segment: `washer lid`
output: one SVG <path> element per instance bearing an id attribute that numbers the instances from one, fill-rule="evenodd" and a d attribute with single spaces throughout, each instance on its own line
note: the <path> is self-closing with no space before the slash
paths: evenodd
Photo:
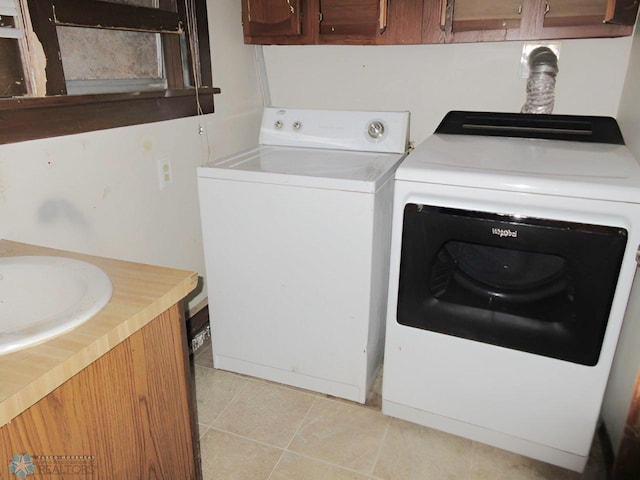
<path id="1" fill-rule="evenodd" d="M 327 189 L 373 193 L 392 175 L 404 156 L 397 154 L 287 147 L 263 146 L 212 162 L 198 169 L 198 176 L 202 178 L 211 178 Z"/>
<path id="2" fill-rule="evenodd" d="M 524 138 L 514 138 L 435 134 L 418 146 L 399 167 L 395 179 L 407 181 L 556 195 L 640 203 L 640 166 L 625 145 L 607 144 Z"/>

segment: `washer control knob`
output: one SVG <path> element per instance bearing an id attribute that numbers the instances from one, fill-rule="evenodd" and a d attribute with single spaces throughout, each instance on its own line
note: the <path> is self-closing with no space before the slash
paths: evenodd
<path id="1" fill-rule="evenodd" d="M 281 129 L 283 126 L 283 122 L 281 120 L 277 120 L 274 124 L 274 127 L 277 129 Z"/>
<path id="2" fill-rule="evenodd" d="M 372 121 L 368 126 L 368 134 L 371 138 L 376 139 L 380 139 L 384 134 L 385 129 L 383 124 L 379 121 Z"/>
<path id="3" fill-rule="evenodd" d="M 293 130 L 297 131 L 301 129 L 302 125 L 303 124 L 299 121 L 295 121 L 292 125 Z"/>

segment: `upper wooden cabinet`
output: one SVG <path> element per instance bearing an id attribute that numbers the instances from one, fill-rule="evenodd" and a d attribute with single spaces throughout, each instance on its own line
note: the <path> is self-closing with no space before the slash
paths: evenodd
<path id="1" fill-rule="evenodd" d="M 242 10 L 243 28 L 245 43 L 261 44 L 421 44 L 423 0 L 242 0 Z"/>
<path id="2" fill-rule="evenodd" d="M 242 0 L 245 43 L 280 44 L 405 44 L 467 42 L 624 36 L 632 33 L 638 10 L 639 0 L 363 0 Z"/>
<path id="3" fill-rule="evenodd" d="M 526 40 L 601 37 L 624 36 L 632 33 L 638 9 L 638 0 L 492 0 L 485 2 L 479 2 L 472 0 L 425 0 L 425 7 L 422 39 L 423 43 L 441 43 L 516 40 Z"/>

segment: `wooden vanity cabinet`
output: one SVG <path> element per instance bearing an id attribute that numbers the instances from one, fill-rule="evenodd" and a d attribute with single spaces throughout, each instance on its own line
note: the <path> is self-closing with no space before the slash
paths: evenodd
<path id="1" fill-rule="evenodd" d="M 174 305 L 61 385 L 0 429 L 0 458 L 7 462 L 15 455 L 29 454 L 33 457 L 37 476 L 54 473 L 52 478 L 121 479 L 201 479 L 199 443 L 185 328 L 181 310 Z"/>
<path id="2" fill-rule="evenodd" d="M 474 0 L 425 0 L 425 10 L 422 39 L 423 43 L 449 43 L 512 40 L 535 40 L 575 38 L 609 37 L 631 35 L 638 10 L 638 2 L 633 0 L 493 0 L 485 2 L 478 2 Z"/>

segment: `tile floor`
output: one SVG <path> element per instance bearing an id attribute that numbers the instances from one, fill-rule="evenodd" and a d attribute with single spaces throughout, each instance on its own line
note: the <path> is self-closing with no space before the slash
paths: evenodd
<path id="1" fill-rule="evenodd" d="M 365 406 L 359 404 L 254 378 L 213 369 L 211 348 L 209 343 L 195 353 L 196 387 L 204 480 L 482 480 L 606 480 L 597 443 L 592 450 L 592 457 L 585 473 L 581 475 L 478 443 L 383 415 L 380 410 L 379 384 Z"/>

